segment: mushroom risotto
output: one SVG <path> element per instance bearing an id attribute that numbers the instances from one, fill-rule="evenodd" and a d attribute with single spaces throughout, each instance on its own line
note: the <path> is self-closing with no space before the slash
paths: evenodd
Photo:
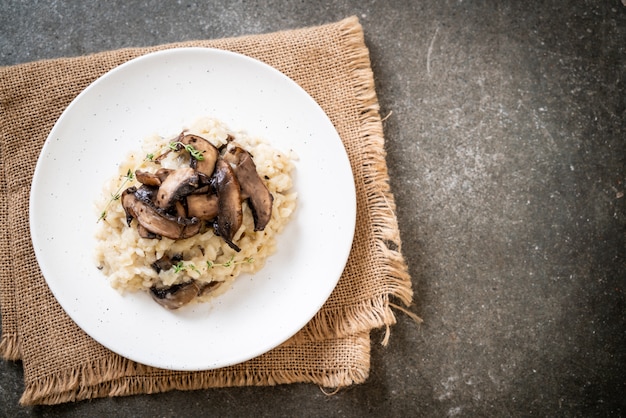
<path id="1" fill-rule="evenodd" d="M 96 264 L 109 279 L 111 285 L 120 291 L 148 291 L 153 299 L 166 308 L 175 309 L 191 302 L 204 301 L 227 290 L 234 279 L 243 272 L 253 273 L 261 269 L 267 257 L 275 251 L 276 237 L 288 222 L 296 204 L 296 193 L 292 191 L 293 155 L 278 151 L 262 140 L 250 137 L 242 132 L 233 132 L 217 119 L 203 118 L 174 138 L 166 139 L 155 135 L 144 140 L 140 151 L 131 154 L 120 164 L 117 175 L 107 182 L 97 205 L 100 217 L 96 235 Z"/>

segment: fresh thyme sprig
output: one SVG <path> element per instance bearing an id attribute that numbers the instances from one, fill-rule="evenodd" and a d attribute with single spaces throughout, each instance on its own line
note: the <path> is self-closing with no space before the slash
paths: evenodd
<path id="1" fill-rule="evenodd" d="M 181 147 L 188 151 L 191 156 L 195 159 L 199 161 L 205 160 L 204 159 L 204 155 L 203 157 L 202 152 L 194 148 L 193 145 L 189 144 L 185 144 L 179 141 L 173 141 L 168 144 L 169 149 L 173 150 L 174 151 L 179 151 Z"/>
<path id="2" fill-rule="evenodd" d="M 195 265 L 191 264 L 186 264 L 182 261 L 179 261 L 177 264 L 173 265 L 174 271 L 176 273 L 185 272 L 183 271 L 192 270 L 198 272 L 200 272 L 199 271 Z"/>
<path id="3" fill-rule="evenodd" d="M 208 260 L 206 261 L 207 269 L 211 269 L 216 266 L 227 267 L 233 266 L 239 264 L 243 264 L 245 263 L 250 264 L 254 262 L 254 261 L 253 257 L 248 257 L 244 259 L 239 261 L 235 261 L 234 258 L 234 254 L 229 260 L 223 263 L 215 263 Z"/>
<path id="4" fill-rule="evenodd" d="M 113 193 L 102 211 L 98 220 L 98 222 L 106 219 L 108 209 L 112 202 L 116 201 L 120 199 L 122 190 L 128 182 L 133 181 L 135 177 L 134 172 L 129 168 L 127 172 L 123 178 L 122 182 L 114 194 Z"/>
<path id="5" fill-rule="evenodd" d="M 240 264 L 250 264 L 254 262 L 254 257 L 248 257 L 242 260 L 235 261 L 232 255 L 228 261 L 221 263 L 217 263 L 207 260 L 205 270 L 207 271 L 215 267 L 226 267 L 226 268 Z M 190 263 L 185 264 L 183 261 L 179 261 L 177 264 L 173 265 L 174 273 L 179 273 L 184 272 L 190 270 L 195 271 L 200 273 L 200 270 L 194 264 Z"/>

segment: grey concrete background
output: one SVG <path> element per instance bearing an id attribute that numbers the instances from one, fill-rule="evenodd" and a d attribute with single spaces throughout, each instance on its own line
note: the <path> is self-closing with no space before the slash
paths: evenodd
<path id="1" fill-rule="evenodd" d="M 619 0 L 589 1 L 350 1 L 111 1 L 57 2 L 2 0 L 0 4 L 0 66 L 48 58 L 78 55 L 115 48 L 265 32 L 321 24 L 356 14 L 364 27 L 383 115 L 392 188 L 396 198 L 404 251 L 414 283 L 417 303 L 410 309 L 425 320 L 421 327 L 400 313 L 387 348 L 380 345 L 384 333 L 373 331 L 371 375 L 366 383 L 329 396 L 313 385 L 223 389 L 96 400 L 52 407 L 23 408 L 17 405 L 23 387 L 21 364 L 0 361 L 0 416 L 347 416 L 626 416 L 626 295 L 626 170 L 625 151 L 626 7 Z"/>

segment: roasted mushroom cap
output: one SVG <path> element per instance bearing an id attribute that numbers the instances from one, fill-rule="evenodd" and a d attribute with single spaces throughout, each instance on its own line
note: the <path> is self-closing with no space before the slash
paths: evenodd
<path id="1" fill-rule="evenodd" d="M 178 200 L 191 193 L 197 188 L 199 179 L 195 170 L 189 167 L 184 167 L 172 171 L 163 182 L 159 188 L 155 201 L 155 205 L 160 208 L 169 208 Z"/>
<path id="2" fill-rule="evenodd" d="M 216 164 L 216 168 L 213 177 L 214 187 L 217 193 L 218 199 L 218 213 L 217 220 L 214 225 L 215 232 L 225 240 L 231 248 L 240 251 L 239 247 L 232 242 L 234 236 L 242 224 L 243 216 L 240 186 L 231 166 L 224 159 L 219 159 Z"/>
<path id="3" fill-rule="evenodd" d="M 234 164 L 234 171 L 242 190 L 242 194 L 248 197 L 254 219 L 255 229 L 257 231 L 263 230 L 271 218 L 271 214 L 273 202 L 273 197 L 264 182 L 259 176 L 254 162 L 250 154 L 240 147 L 233 147 L 225 154 L 224 158 L 228 161 Z"/>
<path id="4" fill-rule="evenodd" d="M 202 153 L 203 159 L 201 160 L 191 159 L 191 166 L 201 173 L 207 176 L 212 176 L 219 154 L 219 151 L 215 146 L 205 139 L 197 135 L 188 134 L 183 136 L 180 142 L 186 145 L 191 145 L 198 151 Z"/>
<path id="5" fill-rule="evenodd" d="M 138 198 L 136 194 L 137 190 L 135 187 L 131 187 L 122 192 L 122 204 L 127 216 L 127 222 L 129 225 L 133 218 L 137 219 L 138 223 L 147 231 L 153 234 L 173 239 L 182 239 L 191 237 L 199 232 L 202 224 L 198 218 L 186 218 L 169 215 L 159 210 L 148 201 Z"/>
<path id="6" fill-rule="evenodd" d="M 160 304 L 165 307 L 172 310 L 177 309 L 187 304 L 197 297 L 205 295 L 216 288 L 222 283 L 218 282 L 201 283 L 195 280 L 191 280 L 191 281 L 162 288 L 154 286 L 150 287 L 150 293 L 153 299 Z"/>

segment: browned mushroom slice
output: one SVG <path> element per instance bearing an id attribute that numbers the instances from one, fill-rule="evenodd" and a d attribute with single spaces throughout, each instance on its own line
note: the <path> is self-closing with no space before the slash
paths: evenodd
<path id="1" fill-rule="evenodd" d="M 219 154 L 218 150 L 215 146 L 205 139 L 197 135 L 188 134 L 183 136 L 180 142 L 186 145 L 191 145 L 198 151 L 202 153 L 203 159 L 201 160 L 191 159 L 191 166 L 196 169 L 200 173 L 202 173 L 207 176 L 211 176 L 213 174 Z"/>
<path id="2" fill-rule="evenodd" d="M 153 285 L 150 289 L 150 294 L 155 301 L 166 308 L 174 310 L 179 308 L 189 303 L 198 296 L 203 296 L 208 294 L 219 286 L 222 282 L 217 282 L 201 283 L 193 279 L 191 281 L 160 288 Z"/>
<path id="3" fill-rule="evenodd" d="M 218 214 L 218 199 L 217 195 L 199 194 L 194 194 L 186 197 L 187 207 L 187 213 L 189 217 L 196 217 L 202 220 L 213 220 Z"/>
<path id="4" fill-rule="evenodd" d="M 210 194 L 214 193 L 212 182 L 212 178 L 207 176 L 200 172 L 197 172 L 199 181 L 198 187 L 192 192 L 193 195 L 202 194 Z"/>
<path id="5" fill-rule="evenodd" d="M 198 296 L 204 296 L 210 293 L 218 288 L 224 282 L 215 281 L 211 281 L 213 282 L 205 283 L 200 286 L 200 290 L 198 294 Z"/>
<path id="6" fill-rule="evenodd" d="M 218 215 L 214 227 L 216 234 L 220 236 L 236 251 L 240 251 L 239 247 L 232 242 L 233 238 L 235 234 L 242 224 L 243 216 L 241 201 L 241 193 L 239 183 L 230 165 L 222 159 L 218 159 L 214 175 L 214 186 L 216 190 L 218 198 Z"/>
<path id="7" fill-rule="evenodd" d="M 194 169 L 187 167 L 182 167 L 171 172 L 163 182 L 159 188 L 155 201 L 155 205 L 160 208 L 168 208 L 173 205 L 176 201 L 193 192 L 198 186 L 198 176 Z"/>
<path id="8" fill-rule="evenodd" d="M 256 231 L 263 230 L 271 218 L 271 214 L 273 202 L 273 197 L 264 182 L 259 176 L 254 162 L 250 154 L 246 151 L 239 147 L 233 147 L 225 154 L 224 158 L 228 161 L 234 164 L 234 171 L 241 187 L 242 194 L 248 197 L 254 220 Z"/>
<path id="9" fill-rule="evenodd" d="M 161 181 L 158 176 L 154 173 L 148 172 L 149 171 L 136 170 L 135 175 L 136 179 L 141 183 L 148 186 L 157 186 L 157 187 L 161 185 Z"/>
<path id="10" fill-rule="evenodd" d="M 200 289 L 195 280 L 191 280 L 191 281 L 162 288 L 154 286 L 150 287 L 150 293 L 153 299 L 161 305 L 166 308 L 174 310 L 191 302 L 199 294 Z"/>
<path id="11" fill-rule="evenodd" d="M 198 218 L 187 218 L 172 216 L 160 211 L 149 202 L 139 199 L 136 195 L 137 188 L 131 187 L 122 192 L 122 205 L 125 211 L 128 225 L 134 217 L 141 226 L 151 233 L 173 239 L 182 239 L 191 237 L 199 232 L 202 224 Z"/>
<path id="12" fill-rule="evenodd" d="M 177 263 L 183 259 L 182 254 L 175 254 L 171 256 L 164 254 L 163 256 L 150 265 L 158 274 L 162 271 L 166 271 L 173 267 L 174 264 Z"/>
<path id="13" fill-rule="evenodd" d="M 159 187 L 172 170 L 164 168 L 160 168 L 160 169 L 153 173 L 148 171 L 138 170 L 135 171 L 135 176 L 138 181 L 143 184 L 148 186 Z"/>
<path id="14" fill-rule="evenodd" d="M 179 200 L 174 203 L 174 209 L 172 214 L 174 214 L 179 217 L 187 217 L 191 218 L 193 216 L 189 216 L 188 217 L 186 208 L 180 200 Z"/>
<path id="15" fill-rule="evenodd" d="M 136 216 L 135 207 L 139 201 L 135 195 L 137 188 L 135 187 L 130 187 L 122 192 L 121 199 L 122 206 L 125 212 L 127 226 L 131 227 L 131 222 Z"/>
<path id="16" fill-rule="evenodd" d="M 151 204 L 153 204 L 155 199 L 158 188 L 152 186 L 148 186 L 144 184 L 135 190 L 134 193 L 135 197 L 141 201 Z"/>
<path id="17" fill-rule="evenodd" d="M 142 225 L 138 223 L 137 227 L 138 233 L 141 238 L 150 239 L 158 239 L 162 238 L 160 236 L 149 231 Z"/>
<path id="18" fill-rule="evenodd" d="M 172 171 L 175 171 L 173 169 L 161 168 L 156 171 L 156 175 L 162 183 L 169 175 Z"/>

